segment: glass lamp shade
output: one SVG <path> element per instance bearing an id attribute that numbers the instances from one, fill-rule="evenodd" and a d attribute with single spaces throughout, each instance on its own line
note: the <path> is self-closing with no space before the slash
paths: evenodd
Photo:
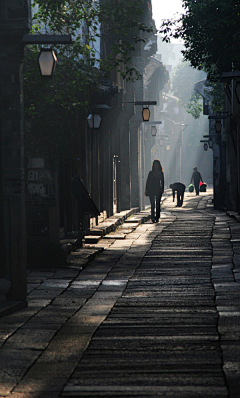
<path id="1" fill-rule="evenodd" d="M 221 126 L 222 128 L 221 123 L 221 121 L 220 120 L 216 120 L 215 125 L 215 131 L 218 133 L 222 132 L 221 131 Z"/>
<path id="2" fill-rule="evenodd" d="M 101 118 L 99 114 L 89 114 L 87 118 L 88 124 L 91 129 L 99 129 L 101 121 Z"/>
<path id="3" fill-rule="evenodd" d="M 213 141 L 210 137 L 208 143 L 209 148 L 213 148 Z"/>
<path id="4" fill-rule="evenodd" d="M 55 68 L 56 68 L 57 58 L 53 50 L 48 48 L 46 49 L 42 48 L 39 55 L 38 59 L 38 63 L 40 71 L 42 77 L 47 78 L 52 78 Z"/>
<path id="5" fill-rule="evenodd" d="M 170 144 L 167 144 L 166 146 L 166 150 L 169 151 L 171 147 Z"/>
<path id="6" fill-rule="evenodd" d="M 151 128 L 151 134 L 152 136 L 156 136 L 157 130 L 156 126 L 153 125 Z"/>
<path id="7" fill-rule="evenodd" d="M 204 146 L 204 151 L 207 151 L 208 149 L 208 144 L 206 143 L 205 142 L 203 148 Z"/>
<path id="8" fill-rule="evenodd" d="M 149 108 L 143 108 L 142 113 L 142 117 L 144 122 L 145 122 L 149 121 L 150 117 L 150 112 Z"/>

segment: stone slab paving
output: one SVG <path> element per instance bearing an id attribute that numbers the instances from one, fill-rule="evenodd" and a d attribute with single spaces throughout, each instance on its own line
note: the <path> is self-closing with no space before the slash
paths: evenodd
<path id="1" fill-rule="evenodd" d="M 24 398 L 97 397 L 155 397 L 178 398 L 240 398 L 240 392 L 240 224 L 235 218 L 213 210 L 210 191 L 197 197 L 187 192 L 183 208 L 176 208 L 170 197 L 164 202 L 160 222 L 154 225 L 149 221 L 128 230 L 127 223 L 115 231 L 115 235 L 125 233 L 125 239 L 101 239 L 97 244 L 71 254 L 68 269 L 30 271 L 28 277 L 28 308 L 0 319 L 0 397 Z"/>

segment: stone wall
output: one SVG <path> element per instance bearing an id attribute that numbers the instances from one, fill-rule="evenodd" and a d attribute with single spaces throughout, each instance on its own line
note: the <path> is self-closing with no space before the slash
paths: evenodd
<path id="1" fill-rule="evenodd" d="M 0 245 L 1 267 L 1 272 L 0 276 L 5 277 L 11 281 L 11 289 L 9 298 L 16 300 L 24 300 L 26 297 L 26 237 L 25 214 L 24 158 L 23 115 L 22 70 L 22 63 L 24 52 L 24 47 L 22 41 L 23 34 L 28 32 L 30 28 L 30 2 L 27 0 L 1 0 L 0 5 L 0 97 L 1 104 L 0 111 L 0 200 L 1 204 L 0 225 L 1 241 Z"/>

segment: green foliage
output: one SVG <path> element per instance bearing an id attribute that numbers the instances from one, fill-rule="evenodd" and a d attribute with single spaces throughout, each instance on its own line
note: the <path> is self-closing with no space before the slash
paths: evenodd
<path id="1" fill-rule="evenodd" d="M 198 119 L 202 113 L 203 111 L 202 101 L 202 97 L 197 93 L 193 93 L 186 107 L 186 111 L 190 114 L 196 119 Z"/>
<path id="2" fill-rule="evenodd" d="M 214 112 L 220 112 L 224 111 L 224 103 L 225 97 L 224 88 L 224 84 L 219 82 L 213 82 L 207 81 L 206 87 L 209 88 L 210 88 L 211 94 L 211 99 L 210 104 L 213 111 Z"/>
<path id="3" fill-rule="evenodd" d="M 209 81 L 206 79 L 207 75 L 204 71 L 200 71 L 191 67 L 189 62 L 180 62 L 176 67 L 174 71 L 172 82 L 172 90 L 175 96 L 179 97 L 179 104 L 190 114 L 196 119 L 198 119 L 202 113 L 203 109 L 203 102 L 202 98 L 199 94 L 194 91 L 194 84 L 202 80 L 206 80 L 206 93 L 211 97 L 210 106 L 214 112 L 224 110 L 224 91 L 223 84 L 219 82 Z"/>
<path id="4" fill-rule="evenodd" d="M 38 6 L 38 10 L 34 16 L 35 23 L 34 28 L 36 32 L 59 34 L 71 34 L 73 38 L 73 44 L 66 46 L 57 46 L 60 57 L 71 59 L 79 63 L 81 68 L 87 76 L 93 80 L 100 76 L 109 77 L 111 70 L 116 70 L 121 73 L 123 77 L 130 81 L 140 78 L 140 74 L 132 63 L 132 55 L 134 55 L 135 47 L 138 43 L 145 40 L 142 34 L 146 33 L 145 38 L 153 31 L 153 27 L 146 26 L 142 21 L 144 0 L 107 0 L 98 2 L 94 0 L 59 0 L 55 1 L 43 0 L 35 0 L 33 7 Z M 96 42 L 100 39 L 104 39 L 106 43 L 110 48 L 109 52 L 103 59 L 96 49 Z"/>
<path id="5" fill-rule="evenodd" d="M 90 86 L 89 81 L 75 63 L 61 58 L 56 72 L 53 80 L 47 80 L 41 79 L 37 65 L 37 58 L 40 51 L 32 45 L 26 54 L 24 68 L 24 100 L 25 122 L 25 144 L 26 152 L 37 157 L 44 154 L 48 156 L 52 166 L 54 166 L 55 161 L 64 159 L 69 156 L 73 136 L 82 119 L 83 106 L 88 103 L 88 90 Z"/>
<path id="6" fill-rule="evenodd" d="M 160 31 L 163 36 L 163 40 L 168 41 L 173 37 L 182 39 L 185 46 L 183 53 L 185 60 L 189 61 L 192 66 L 200 70 L 205 70 L 208 74 L 208 79 L 215 81 L 218 79 L 222 72 L 231 71 L 233 66 L 234 69 L 239 69 L 240 61 L 240 32 L 239 28 L 240 20 L 240 0 L 200 0 L 196 1 L 190 0 L 183 0 L 183 7 L 186 11 L 176 20 L 165 20 L 162 25 Z"/>
<path id="7" fill-rule="evenodd" d="M 102 79 L 108 78 L 113 70 L 117 71 L 128 81 L 133 81 L 142 77 L 132 63 L 135 47 L 154 30 L 142 23 L 144 6 L 144 0 L 107 0 L 99 2 L 92 0 L 34 0 L 33 5 L 33 10 L 37 10 L 33 16 L 33 34 L 72 34 L 73 43 L 69 45 L 56 45 L 52 46 L 56 53 L 58 60 L 57 67 L 52 80 L 43 80 L 40 76 L 37 66 L 37 59 L 40 48 L 39 44 L 28 46 L 24 61 L 24 97 L 26 153 L 37 156 L 47 155 L 52 164 L 71 156 L 71 152 L 74 136 L 84 130 L 84 125 L 86 118 L 85 110 L 90 102 L 90 95 L 94 91 L 95 98 L 100 91 Z M 106 50 L 103 59 L 98 52 L 96 44 L 100 39 L 104 41 Z"/>
<path id="8" fill-rule="evenodd" d="M 198 119 L 202 112 L 202 97 L 194 91 L 194 84 L 197 82 L 206 78 L 206 74 L 195 69 L 191 67 L 189 62 L 180 62 L 175 68 L 172 80 L 172 90 L 175 96 L 179 97 L 179 105 L 183 108 L 196 119 Z"/>

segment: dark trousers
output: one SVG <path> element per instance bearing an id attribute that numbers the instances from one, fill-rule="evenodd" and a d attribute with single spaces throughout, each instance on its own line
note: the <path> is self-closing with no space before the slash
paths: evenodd
<path id="1" fill-rule="evenodd" d="M 148 198 L 150 198 L 151 208 L 151 216 L 152 220 L 157 219 L 155 220 L 159 220 L 160 216 L 160 208 L 161 194 L 160 194 L 153 196 L 152 195 Z M 155 201 L 156 203 L 156 218 L 155 215 Z"/>
<path id="2" fill-rule="evenodd" d="M 178 190 L 177 193 L 177 206 L 180 207 L 182 206 L 184 197 L 184 193 L 185 189 L 181 190 Z"/>
<path id="3" fill-rule="evenodd" d="M 199 185 L 200 181 L 196 181 L 196 183 L 194 180 L 195 191 L 196 189 L 196 195 L 199 195 Z"/>

